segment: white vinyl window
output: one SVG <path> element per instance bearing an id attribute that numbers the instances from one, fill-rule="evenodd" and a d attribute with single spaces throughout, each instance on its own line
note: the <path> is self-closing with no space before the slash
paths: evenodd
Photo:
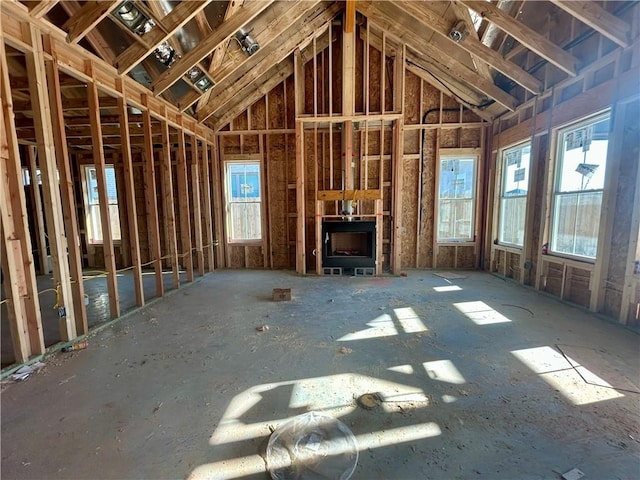
<path id="1" fill-rule="evenodd" d="M 610 114 L 606 113 L 570 126 L 559 131 L 558 136 L 557 161 L 554 186 L 552 226 L 550 248 L 555 253 L 592 259 L 596 257 L 601 208 L 604 186 L 610 123 Z"/>
<path id="2" fill-rule="evenodd" d="M 440 156 L 438 187 L 438 214 L 437 237 L 438 242 L 457 241 L 474 241 L 476 178 L 476 172 L 477 156 Z"/>
<path id="3" fill-rule="evenodd" d="M 262 239 L 262 217 L 261 212 L 262 206 L 260 161 L 230 161 L 225 163 L 226 197 L 226 203 L 228 238 L 229 242 L 240 241 L 253 241 Z"/>
<path id="4" fill-rule="evenodd" d="M 99 244 L 103 243 L 103 237 L 96 170 L 94 166 L 84 166 L 84 171 L 86 222 L 87 228 L 88 242 L 91 244 Z M 113 165 L 105 165 L 105 173 L 108 201 L 109 214 L 111 225 L 112 240 L 121 240 L 121 234 L 115 172 Z"/>
<path id="5" fill-rule="evenodd" d="M 525 218 L 529 180 L 531 145 L 527 143 L 503 151 L 502 158 L 502 177 L 500 203 L 498 240 L 500 244 L 507 244 L 522 247 L 524 242 Z"/>

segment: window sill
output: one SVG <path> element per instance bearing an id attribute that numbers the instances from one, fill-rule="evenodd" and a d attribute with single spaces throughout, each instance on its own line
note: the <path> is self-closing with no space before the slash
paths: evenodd
<path id="1" fill-rule="evenodd" d="M 503 244 L 497 243 L 499 244 L 493 244 L 492 247 L 493 249 L 498 250 L 505 251 L 511 253 L 518 254 L 522 254 L 523 250 L 523 247 L 521 246 L 507 244 Z"/>
<path id="2" fill-rule="evenodd" d="M 556 263 L 566 265 L 572 267 L 581 269 L 589 271 L 593 271 L 595 264 L 595 260 L 585 259 L 580 259 L 575 257 L 563 256 L 556 253 L 551 253 L 547 254 L 543 254 L 541 257 L 541 261 L 544 262 Z"/>
<path id="3" fill-rule="evenodd" d="M 476 242 L 472 240 L 444 240 L 440 241 L 440 240 L 436 242 L 438 246 L 475 246 Z"/>
<path id="4" fill-rule="evenodd" d="M 257 239 L 259 240 L 229 240 L 227 241 L 227 245 L 232 246 L 261 246 L 265 240 L 261 239 Z"/>

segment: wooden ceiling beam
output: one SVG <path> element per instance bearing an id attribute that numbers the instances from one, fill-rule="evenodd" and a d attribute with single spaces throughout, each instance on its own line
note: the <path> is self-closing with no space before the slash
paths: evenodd
<path id="1" fill-rule="evenodd" d="M 204 58 L 214 49 L 225 42 L 241 28 L 252 20 L 268 7 L 269 7 L 274 0 L 255 0 L 247 4 L 237 13 L 227 21 L 222 23 L 211 35 L 198 43 L 195 48 L 185 54 L 185 56 L 173 64 L 171 68 L 167 70 L 162 74 L 151 84 L 150 88 L 155 95 L 159 95 L 180 79 L 190 69 Z"/>
<path id="2" fill-rule="evenodd" d="M 237 96 L 220 110 L 216 112 L 217 116 L 210 117 L 209 121 L 215 127 L 214 131 L 218 130 L 231 121 L 250 106 L 269 92 L 281 82 L 293 74 L 294 70 L 292 58 L 288 57 L 280 63 L 270 69 L 266 72 L 252 84 L 239 91 Z M 313 45 L 309 44 L 300 52 L 300 57 L 303 64 L 312 60 L 314 53 Z M 330 35 L 322 35 L 316 43 L 316 54 L 320 53 L 328 47 L 330 39 Z"/>
<path id="3" fill-rule="evenodd" d="M 208 70 L 210 74 L 216 73 L 214 72 L 222 63 L 227 50 L 229 41 L 228 41 L 218 46 L 212 53 L 211 61 Z M 244 0 L 233 0 L 228 3 L 223 22 L 228 20 L 240 10 L 244 4 Z"/>
<path id="4" fill-rule="evenodd" d="M 100 57 L 105 61 L 110 64 L 112 63 L 115 57 L 112 51 L 97 30 L 90 30 L 86 35 L 86 40 Z M 60 4 L 67 14 L 72 18 L 82 9 L 78 1 L 74 0 L 67 0 L 60 2 Z"/>
<path id="5" fill-rule="evenodd" d="M 95 1 L 89 1 L 84 4 L 77 13 L 73 15 L 70 19 L 66 21 L 63 27 L 67 32 L 67 40 L 71 43 L 77 43 L 83 38 L 107 16 L 108 16 L 121 0 L 99 0 Z"/>
<path id="6" fill-rule="evenodd" d="M 516 20 L 489 2 L 473 0 L 457 0 L 475 11 L 535 53 L 571 76 L 576 76 L 578 61 L 575 57 L 521 22 Z"/>
<path id="7" fill-rule="evenodd" d="M 342 6 L 337 3 L 332 3 L 327 6 L 318 5 L 299 21 L 290 25 L 279 37 L 281 41 L 271 42 L 252 56 L 246 59 L 242 66 L 212 88 L 213 92 L 210 102 L 198 112 L 197 117 L 200 122 L 212 115 L 235 96 L 238 90 L 247 86 L 262 76 L 262 74 L 291 54 L 293 50 L 333 18 L 342 10 Z"/>
<path id="8" fill-rule="evenodd" d="M 231 59 L 211 74 L 217 85 L 225 81 L 224 85 L 232 85 L 224 79 L 232 75 L 235 80 L 243 71 L 247 71 L 256 63 L 273 51 L 277 49 L 278 45 L 272 43 L 275 39 L 284 38 L 294 32 L 284 33 L 296 22 L 306 15 L 312 16 L 317 10 L 319 1 L 312 1 L 296 2 L 292 4 L 285 2 L 275 4 L 269 11 L 267 15 L 261 15 L 253 25 L 252 36 L 260 44 L 260 50 L 249 58 L 244 54 L 239 58 Z M 200 111 L 209 103 L 215 99 L 211 98 L 222 89 L 219 85 L 209 90 L 199 101 L 196 111 Z M 188 106 L 181 102 L 179 108 L 184 109 L 197 100 L 192 97 L 186 100 L 191 102 Z M 276 63 L 283 58 L 277 58 L 272 64 Z"/>
<path id="9" fill-rule="evenodd" d="M 206 7 L 210 0 L 193 0 L 181 2 L 168 14 L 162 19 L 162 27 L 155 25 L 149 32 L 143 36 L 146 46 L 135 43 L 117 57 L 114 65 L 120 74 L 126 74 L 136 65 L 152 52 L 162 43 L 172 36 L 175 32 L 191 20 L 197 14 Z"/>
<path id="10" fill-rule="evenodd" d="M 403 1 L 395 3 L 401 8 L 412 15 L 424 25 L 431 29 L 447 40 L 451 48 L 455 50 L 464 50 L 497 70 L 531 92 L 537 94 L 541 93 L 543 89 L 543 83 L 515 64 L 506 60 L 495 51 L 483 44 L 471 35 L 460 42 L 454 41 L 448 36 L 452 26 L 423 2 Z M 466 28 L 473 30 L 473 25 L 469 23 Z M 460 7 L 466 10 L 465 6 Z"/>
<path id="11" fill-rule="evenodd" d="M 389 2 L 359 2 L 357 8 L 363 13 L 370 18 L 379 26 L 407 44 L 412 49 L 432 58 L 434 62 L 439 63 L 439 68 L 455 78 L 499 103 L 509 110 L 514 111 L 517 105 L 516 99 L 489 81 L 478 76 L 476 72 L 461 64 L 449 54 L 441 51 L 437 48 L 426 44 L 424 37 L 425 29 L 422 23 L 405 11 Z"/>
<path id="12" fill-rule="evenodd" d="M 407 69 L 429 83 L 448 96 L 453 96 L 452 91 L 464 97 L 471 104 L 479 104 L 487 100 L 486 98 L 468 86 L 438 68 L 436 63 L 407 47 L 406 52 L 406 63 Z M 380 35 L 373 31 L 369 32 L 369 44 L 377 50 L 382 50 L 382 40 Z M 360 31 L 360 37 L 362 41 L 366 41 L 366 31 Z M 485 113 L 480 117 L 490 120 L 490 116 Z M 483 112 L 483 110 L 475 109 L 476 113 Z"/>
<path id="13" fill-rule="evenodd" d="M 611 40 L 624 48 L 629 47 L 629 34 L 631 30 L 630 24 L 612 14 L 593 1 L 584 1 L 574 0 L 570 1 L 562 0 L 549 0 L 554 4 L 566 12 Z"/>
<path id="14" fill-rule="evenodd" d="M 41 0 L 29 10 L 30 15 L 36 18 L 41 18 L 47 14 L 50 10 L 58 4 L 60 0 Z"/>
<path id="15" fill-rule="evenodd" d="M 469 36 L 478 41 L 480 40 L 479 35 L 475 28 L 469 9 L 462 5 L 453 2 L 451 5 L 457 17 L 465 22 L 468 27 Z M 480 59 L 476 55 L 472 53 L 471 56 L 474 64 L 479 74 L 488 79 L 493 79 L 488 63 Z"/>

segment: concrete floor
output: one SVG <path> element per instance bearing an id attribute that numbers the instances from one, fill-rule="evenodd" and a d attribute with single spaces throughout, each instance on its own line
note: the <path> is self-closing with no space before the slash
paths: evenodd
<path id="1" fill-rule="evenodd" d="M 310 410 L 320 410 L 339 417 L 355 433 L 361 454 L 352 479 L 556 479 L 576 466 L 590 479 L 640 479 L 639 335 L 568 305 L 482 272 L 462 273 L 468 277 L 448 281 L 427 271 L 409 271 L 407 278 L 299 277 L 287 272 L 226 271 L 214 273 L 92 336 L 88 350 L 49 357 L 45 369 L 25 382 L 2 386 L 2 478 L 114 478 L 219 478 L 268 479 L 261 453 L 272 429 L 285 419 Z M 377 393 L 384 401 L 375 410 L 363 410 L 354 400 L 363 393 Z M 292 302 L 272 302 L 271 288 L 292 287 Z M 262 324 L 270 326 L 266 332 L 255 331 Z"/>
<path id="2" fill-rule="evenodd" d="M 110 313 L 106 277 L 93 270 L 85 270 L 84 275 L 84 282 L 85 294 L 89 301 L 87 308 L 87 321 L 90 328 L 94 327 L 111 319 Z M 58 321 L 57 310 L 52 307 L 56 302 L 53 278 L 49 275 L 39 275 L 37 279 L 38 292 L 42 292 L 39 297 L 45 347 L 51 346 L 61 341 L 60 329 Z M 6 304 L 1 304 L 0 309 L 0 328 L 1 362 L 2 368 L 12 365 L 15 361 Z M 120 309 L 122 314 L 135 308 L 136 302 L 133 284 L 133 276 L 131 271 L 125 271 L 117 275 L 119 301 Z M 147 302 L 155 297 L 155 274 L 151 271 L 144 271 L 143 276 L 143 285 L 144 295 Z M 173 289 L 172 272 L 163 272 L 163 283 L 166 292 Z M 182 283 L 186 282 L 186 272 L 182 271 L 179 278 Z M 0 289 L 0 298 L 5 299 L 4 291 Z"/>

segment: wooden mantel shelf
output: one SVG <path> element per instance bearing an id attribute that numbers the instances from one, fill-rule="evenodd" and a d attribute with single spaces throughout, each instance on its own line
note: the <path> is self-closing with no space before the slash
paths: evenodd
<path id="1" fill-rule="evenodd" d="M 319 190 L 317 196 L 317 200 L 322 201 L 359 200 L 378 200 L 382 199 L 382 194 L 381 190 Z"/>

